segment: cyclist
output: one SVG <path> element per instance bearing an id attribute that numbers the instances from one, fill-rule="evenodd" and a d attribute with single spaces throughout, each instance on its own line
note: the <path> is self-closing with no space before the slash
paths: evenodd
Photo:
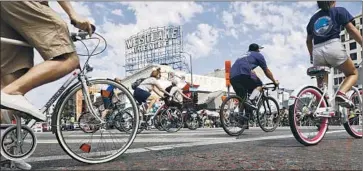
<path id="1" fill-rule="evenodd" d="M 162 88 L 158 81 L 161 77 L 161 68 L 154 68 L 152 72 L 151 73 L 150 77 L 147 78 L 141 82 L 139 86 L 135 89 L 133 95 L 137 101 L 141 104 L 142 103 L 146 103 L 146 101 L 150 101 L 150 102 L 146 111 L 146 113 L 149 113 L 152 108 L 154 103 L 155 103 L 158 98 L 158 97 L 150 93 L 153 91 L 154 91 L 158 96 L 163 97 L 163 95 L 159 94 L 159 91 L 169 96 L 171 96 L 169 93 Z"/>
<path id="2" fill-rule="evenodd" d="M 253 70 L 258 66 L 262 69 L 267 77 L 277 86 L 280 83 L 276 80 L 275 80 L 272 73 L 267 66 L 264 56 L 259 52 L 263 47 L 254 43 L 249 45 L 248 52 L 242 57 L 237 59 L 231 68 L 230 78 L 232 87 L 238 96 L 242 97 L 242 98 L 246 96 L 245 91 L 246 90 L 251 94 L 247 103 L 249 105 L 253 108 L 257 108 L 253 102 L 257 96 L 258 97 L 262 90 L 262 83 Z"/>
<path id="3" fill-rule="evenodd" d="M 102 114 L 101 118 L 104 119 L 106 115 L 110 112 L 110 109 L 109 109 L 112 103 L 112 98 L 115 97 L 117 98 L 117 96 L 114 96 L 114 87 L 113 85 L 109 85 L 103 90 L 101 90 L 101 93 L 102 99 L 104 103 L 104 109 L 106 109 L 102 112 L 101 116 Z M 114 80 L 119 83 L 121 83 L 121 79 L 116 77 Z"/>
<path id="4" fill-rule="evenodd" d="M 173 106 L 175 106 L 179 108 L 181 108 L 183 101 L 183 97 L 188 100 L 191 100 L 191 98 L 190 98 L 183 93 L 181 89 L 176 85 L 178 85 L 178 81 L 175 79 L 171 81 L 171 84 L 172 82 L 171 87 L 169 87 L 166 89 L 171 88 L 170 89 L 169 93 L 173 96 L 169 97 L 169 100 Z M 169 90 L 165 90 L 167 91 Z"/>
<path id="5" fill-rule="evenodd" d="M 343 7 L 335 7 L 337 1 L 318 1 L 317 4 L 319 9 L 311 18 L 307 26 L 307 38 L 306 42 L 310 57 L 310 62 L 315 66 L 327 66 L 336 68 L 343 72 L 346 78 L 344 80 L 336 96 L 336 101 L 341 103 L 343 106 L 350 107 L 354 105 L 352 101 L 344 94 L 356 84 L 358 77 L 358 73 L 351 59 L 347 54 L 340 41 L 340 30 L 341 26 L 345 27 L 351 37 L 355 39 L 362 47 L 362 37 L 358 31 L 351 22 L 354 19 L 350 13 Z M 317 83 L 320 88 L 323 82 L 328 83 L 328 75 L 326 74 L 323 79 L 318 79 Z"/>
<path id="6" fill-rule="evenodd" d="M 35 47 L 45 61 L 33 67 L 33 48 L 19 46 L 6 44 L 1 43 L 1 106 L 23 112 L 39 120 L 46 121 L 46 116 L 44 115 L 24 97 L 26 93 L 35 88 L 42 85 L 56 80 L 64 76 L 79 67 L 79 60 L 72 42 L 69 36 L 67 25 L 57 13 L 50 8 L 47 1 L 2 1 L 0 5 L 0 17 L 1 37 L 20 40 L 28 42 L 31 46 Z M 90 22 L 86 19 L 80 17 L 75 11 L 69 1 L 58 1 L 59 4 L 68 15 L 77 28 L 88 31 L 91 36 L 92 31 Z M 18 168 L 27 170 L 32 169 L 30 165 L 21 161 L 14 162 Z M 2 116 L 1 120 L 6 122 Z"/>

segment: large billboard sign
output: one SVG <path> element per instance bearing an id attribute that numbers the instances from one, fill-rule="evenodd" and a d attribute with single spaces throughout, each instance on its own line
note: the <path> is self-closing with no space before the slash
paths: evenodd
<path id="1" fill-rule="evenodd" d="M 181 34 L 180 31 L 180 27 L 171 27 L 167 28 L 163 28 L 151 29 L 137 35 L 133 36 L 130 38 L 126 40 L 126 49 L 128 54 L 133 53 L 138 53 L 152 50 L 170 46 L 173 44 L 173 39 L 175 39 L 179 38 Z"/>
<path id="2" fill-rule="evenodd" d="M 180 26 L 166 26 L 164 27 L 159 27 L 151 28 L 142 31 L 132 36 L 125 40 L 125 65 L 126 73 L 131 74 L 138 71 L 146 66 L 150 64 L 166 64 L 171 66 L 175 69 L 182 70 L 187 68 L 185 57 L 180 54 L 183 50 L 182 31 Z"/>

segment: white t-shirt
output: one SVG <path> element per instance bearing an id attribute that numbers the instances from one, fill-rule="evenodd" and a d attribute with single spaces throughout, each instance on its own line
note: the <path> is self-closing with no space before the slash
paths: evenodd
<path id="1" fill-rule="evenodd" d="M 182 102 L 183 101 L 183 97 L 178 90 L 180 89 L 176 86 L 175 86 L 171 88 L 170 93 L 173 97 L 173 101 L 174 100 L 178 102 Z"/>
<path id="2" fill-rule="evenodd" d="M 153 86 L 155 85 L 159 85 L 160 86 L 158 81 L 157 79 L 153 77 L 148 77 L 150 78 L 146 78 L 138 87 L 139 88 L 146 91 L 151 92 L 153 90 Z"/>

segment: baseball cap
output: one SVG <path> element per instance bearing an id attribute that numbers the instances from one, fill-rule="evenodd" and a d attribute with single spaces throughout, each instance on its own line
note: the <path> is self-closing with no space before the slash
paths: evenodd
<path id="1" fill-rule="evenodd" d="M 260 49 L 261 49 L 265 48 L 255 43 L 253 43 L 249 45 L 249 51 L 256 51 Z"/>

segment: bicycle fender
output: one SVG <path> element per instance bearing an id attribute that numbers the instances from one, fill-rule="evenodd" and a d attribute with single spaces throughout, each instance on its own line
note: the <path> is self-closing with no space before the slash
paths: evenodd
<path id="1" fill-rule="evenodd" d="M 290 106 L 294 104 L 295 100 L 296 99 L 298 95 L 302 90 L 303 89 L 307 87 L 313 87 L 313 86 L 306 84 L 304 85 L 303 85 L 295 89 L 291 94 L 288 101 L 288 106 Z"/>

